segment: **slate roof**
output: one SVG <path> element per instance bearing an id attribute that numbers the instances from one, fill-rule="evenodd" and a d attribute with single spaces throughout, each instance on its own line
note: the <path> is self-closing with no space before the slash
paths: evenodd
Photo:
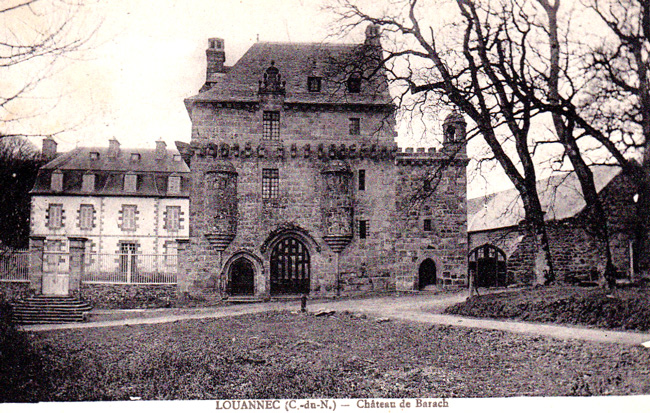
<path id="1" fill-rule="evenodd" d="M 524 218 L 523 204 L 518 191 L 515 188 L 467 200 L 468 222 L 468 232 L 475 232 L 493 229 L 510 227 L 518 225 Z M 579 181 L 575 173 L 571 172 L 553 175 L 549 178 L 537 181 L 537 186 L 540 199 L 547 220 L 560 220 L 572 217 L 579 213 L 585 206 Z M 619 167 L 597 166 L 592 168 L 596 189 L 600 192 L 620 171 Z"/>
<path id="2" fill-rule="evenodd" d="M 117 157 L 112 158 L 108 156 L 108 147 L 87 147 L 75 149 L 58 157 L 41 167 L 38 173 L 32 194 L 69 195 L 158 196 L 188 197 L 190 185 L 190 170 L 180 156 L 177 150 L 166 150 L 166 157 L 157 160 L 155 149 L 127 148 L 121 148 Z M 181 176 L 181 192 L 177 195 L 167 195 L 167 189 L 168 177 L 173 174 Z M 128 171 L 137 175 L 137 191 L 133 193 L 126 193 L 123 189 L 124 176 Z M 95 190 L 89 193 L 81 190 L 82 176 L 87 173 L 95 174 Z M 53 172 L 57 170 L 63 172 L 63 191 L 52 191 L 51 186 L 51 177 Z M 130 156 L 134 153 L 140 154 L 140 160 L 132 161 Z M 94 152 L 99 154 L 99 159 L 91 159 L 90 154 Z"/>
<path id="3" fill-rule="evenodd" d="M 361 44 L 291 43 L 259 42 L 254 44 L 224 76 L 219 79 L 211 89 L 187 99 L 185 103 L 202 102 L 259 102 L 259 81 L 264 78 L 264 74 L 273 61 L 286 85 L 285 103 L 328 104 L 340 104 L 391 105 L 391 100 L 384 71 L 379 71 L 373 76 L 369 76 L 373 69 L 373 62 L 377 62 L 376 55 L 377 49 Z M 364 77 L 361 88 L 361 93 L 347 93 L 345 86 L 345 81 L 351 72 L 362 72 Z M 309 76 L 322 77 L 321 92 L 308 92 L 307 81 Z"/>

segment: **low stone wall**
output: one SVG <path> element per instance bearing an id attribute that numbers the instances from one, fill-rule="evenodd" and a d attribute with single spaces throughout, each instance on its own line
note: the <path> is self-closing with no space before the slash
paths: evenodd
<path id="1" fill-rule="evenodd" d="M 5 281 L 0 281 L 0 300 L 10 302 L 25 298 L 32 295 L 29 282 Z"/>
<path id="2" fill-rule="evenodd" d="M 80 294 L 81 298 L 91 303 L 95 308 L 118 309 L 145 308 L 161 308 L 173 306 L 178 301 L 177 289 L 177 285 L 156 285 L 110 284 L 96 284 L 82 283 L 80 290 Z"/>

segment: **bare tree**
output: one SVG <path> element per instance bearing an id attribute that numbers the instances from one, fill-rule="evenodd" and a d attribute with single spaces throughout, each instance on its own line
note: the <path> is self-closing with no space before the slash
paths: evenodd
<path id="1" fill-rule="evenodd" d="M 542 207 L 537 191 L 535 165 L 532 158 L 531 121 L 539 110 L 533 106 L 529 95 L 533 92 L 529 87 L 530 68 L 527 63 L 529 22 L 508 18 L 522 11 L 515 3 L 501 2 L 495 10 L 489 1 L 480 4 L 467 0 L 453 1 L 458 11 L 455 22 L 438 34 L 432 25 L 427 26 L 420 14 L 426 7 L 419 4 L 418 0 L 406 0 L 393 5 L 393 10 L 403 10 L 403 14 L 370 15 L 348 0 L 341 0 L 334 9 L 344 29 L 350 29 L 365 23 L 380 25 L 386 35 L 394 37 L 389 48 L 383 59 L 397 69 L 390 71 L 393 82 L 407 84 L 410 94 L 421 97 L 417 100 L 421 105 L 446 103 L 455 105 L 473 121 L 474 127 L 470 132 L 481 136 L 521 196 L 529 229 L 534 241 L 535 282 L 545 283 L 554 279 L 552 262 Z M 440 39 L 459 37 L 459 42 L 440 46 Z M 443 7 L 438 4 L 429 7 Z"/>
<path id="2" fill-rule="evenodd" d="M 94 33 L 95 29 L 84 24 L 82 8 L 87 0 L 18 0 L 3 2 L 0 6 L 0 26 L 4 29 L 0 30 L 0 77 L 2 84 L 0 91 L 0 137 L 25 136 L 11 130 L 10 124 L 27 117 L 38 116 L 52 108 L 43 108 L 44 100 L 34 95 L 35 88 L 54 73 L 57 61 L 72 56 L 86 47 Z"/>

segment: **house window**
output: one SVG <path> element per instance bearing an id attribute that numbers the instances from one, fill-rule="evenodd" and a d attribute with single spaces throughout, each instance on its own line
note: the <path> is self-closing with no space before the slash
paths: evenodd
<path id="1" fill-rule="evenodd" d="M 367 236 L 368 226 L 367 220 L 359 220 L 358 223 L 359 227 L 358 230 L 358 234 L 360 239 L 366 239 Z"/>
<path id="2" fill-rule="evenodd" d="M 126 174 L 124 178 L 124 191 L 129 192 L 136 192 L 137 188 L 137 175 L 133 174 Z"/>
<path id="3" fill-rule="evenodd" d="M 350 118 L 349 121 L 349 134 L 352 135 L 359 135 L 360 133 L 360 119 L 358 118 Z"/>
<path id="4" fill-rule="evenodd" d="M 84 174 L 82 178 L 82 191 L 85 192 L 90 192 L 94 191 L 95 185 L 95 175 L 93 174 Z"/>
<path id="5" fill-rule="evenodd" d="M 350 93 L 360 93 L 361 85 L 361 79 L 359 75 L 357 74 L 353 74 L 348 78 L 347 83 L 347 91 Z"/>
<path id="6" fill-rule="evenodd" d="M 423 224 L 423 230 L 426 231 L 431 231 L 432 229 L 432 224 L 431 219 L 424 219 Z"/>
<path id="7" fill-rule="evenodd" d="M 180 213 L 181 209 L 180 206 L 166 206 L 165 218 L 166 218 L 165 226 L 168 231 L 178 231 L 180 228 Z"/>
<path id="8" fill-rule="evenodd" d="M 79 212 L 79 225 L 80 229 L 85 230 L 89 230 L 93 228 L 94 208 L 92 205 L 81 204 Z"/>
<path id="9" fill-rule="evenodd" d="M 51 229 L 55 229 L 63 227 L 63 208 L 62 204 L 50 204 L 47 211 L 47 227 Z"/>
<path id="10" fill-rule="evenodd" d="M 279 174 L 278 169 L 263 169 L 262 184 L 262 196 L 263 200 L 274 200 L 278 199 L 279 191 Z"/>
<path id="11" fill-rule="evenodd" d="M 321 78 L 319 77 L 308 77 L 308 91 L 311 92 L 320 92 L 321 90 Z"/>
<path id="12" fill-rule="evenodd" d="M 181 178 L 180 176 L 170 176 L 168 179 L 168 191 L 166 191 L 170 194 L 180 194 Z"/>
<path id="13" fill-rule="evenodd" d="M 268 139 L 279 139 L 280 133 L 280 113 L 276 111 L 264 111 L 263 116 L 263 138 Z"/>
<path id="14" fill-rule="evenodd" d="M 121 212 L 121 229 L 125 231 L 136 231 L 136 221 L 137 205 L 123 205 Z"/>
<path id="15" fill-rule="evenodd" d="M 56 171 L 52 173 L 51 178 L 51 190 L 56 191 L 62 191 L 63 181 L 63 175 L 60 171 Z"/>
<path id="16" fill-rule="evenodd" d="M 365 170 L 359 170 L 358 173 L 358 190 L 360 191 L 364 191 L 366 187 L 366 182 L 365 177 L 366 179 Z"/>

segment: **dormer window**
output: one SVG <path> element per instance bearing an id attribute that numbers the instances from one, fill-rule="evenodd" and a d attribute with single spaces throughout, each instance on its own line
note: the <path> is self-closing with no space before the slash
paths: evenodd
<path id="1" fill-rule="evenodd" d="M 133 174 L 126 174 L 124 178 L 124 191 L 127 192 L 136 192 L 137 188 L 137 175 Z"/>
<path id="2" fill-rule="evenodd" d="M 361 89 L 361 77 L 357 74 L 351 74 L 347 81 L 347 89 L 348 93 L 360 93 Z"/>
<path id="3" fill-rule="evenodd" d="M 168 186 L 167 190 L 168 194 L 180 194 L 181 181 L 181 177 L 172 175 L 173 176 L 169 176 L 168 181 Z"/>
<path id="4" fill-rule="evenodd" d="M 90 152 L 89 155 L 90 160 L 98 160 L 100 156 L 99 152 Z"/>
<path id="5" fill-rule="evenodd" d="M 177 154 L 176 154 L 174 155 L 173 156 L 173 161 L 176 162 L 180 162 L 182 158 L 181 159 L 181 155 Z"/>
<path id="6" fill-rule="evenodd" d="M 131 162 L 139 162 L 141 158 L 141 155 L 138 153 L 131 153 L 131 158 L 130 156 Z"/>
<path id="7" fill-rule="evenodd" d="M 63 173 L 60 171 L 54 171 L 51 176 L 51 190 L 56 191 L 62 191 L 63 189 Z"/>
<path id="8" fill-rule="evenodd" d="M 309 93 L 310 92 L 320 92 L 321 90 L 321 77 L 308 77 L 308 82 L 307 84 Z"/>
<path id="9" fill-rule="evenodd" d="M 95 187 L 95 175 L 93 174 L 84 174 L 82 178 L 82 191 L 85 192 L 90 192 L 94 191 Z"/>

